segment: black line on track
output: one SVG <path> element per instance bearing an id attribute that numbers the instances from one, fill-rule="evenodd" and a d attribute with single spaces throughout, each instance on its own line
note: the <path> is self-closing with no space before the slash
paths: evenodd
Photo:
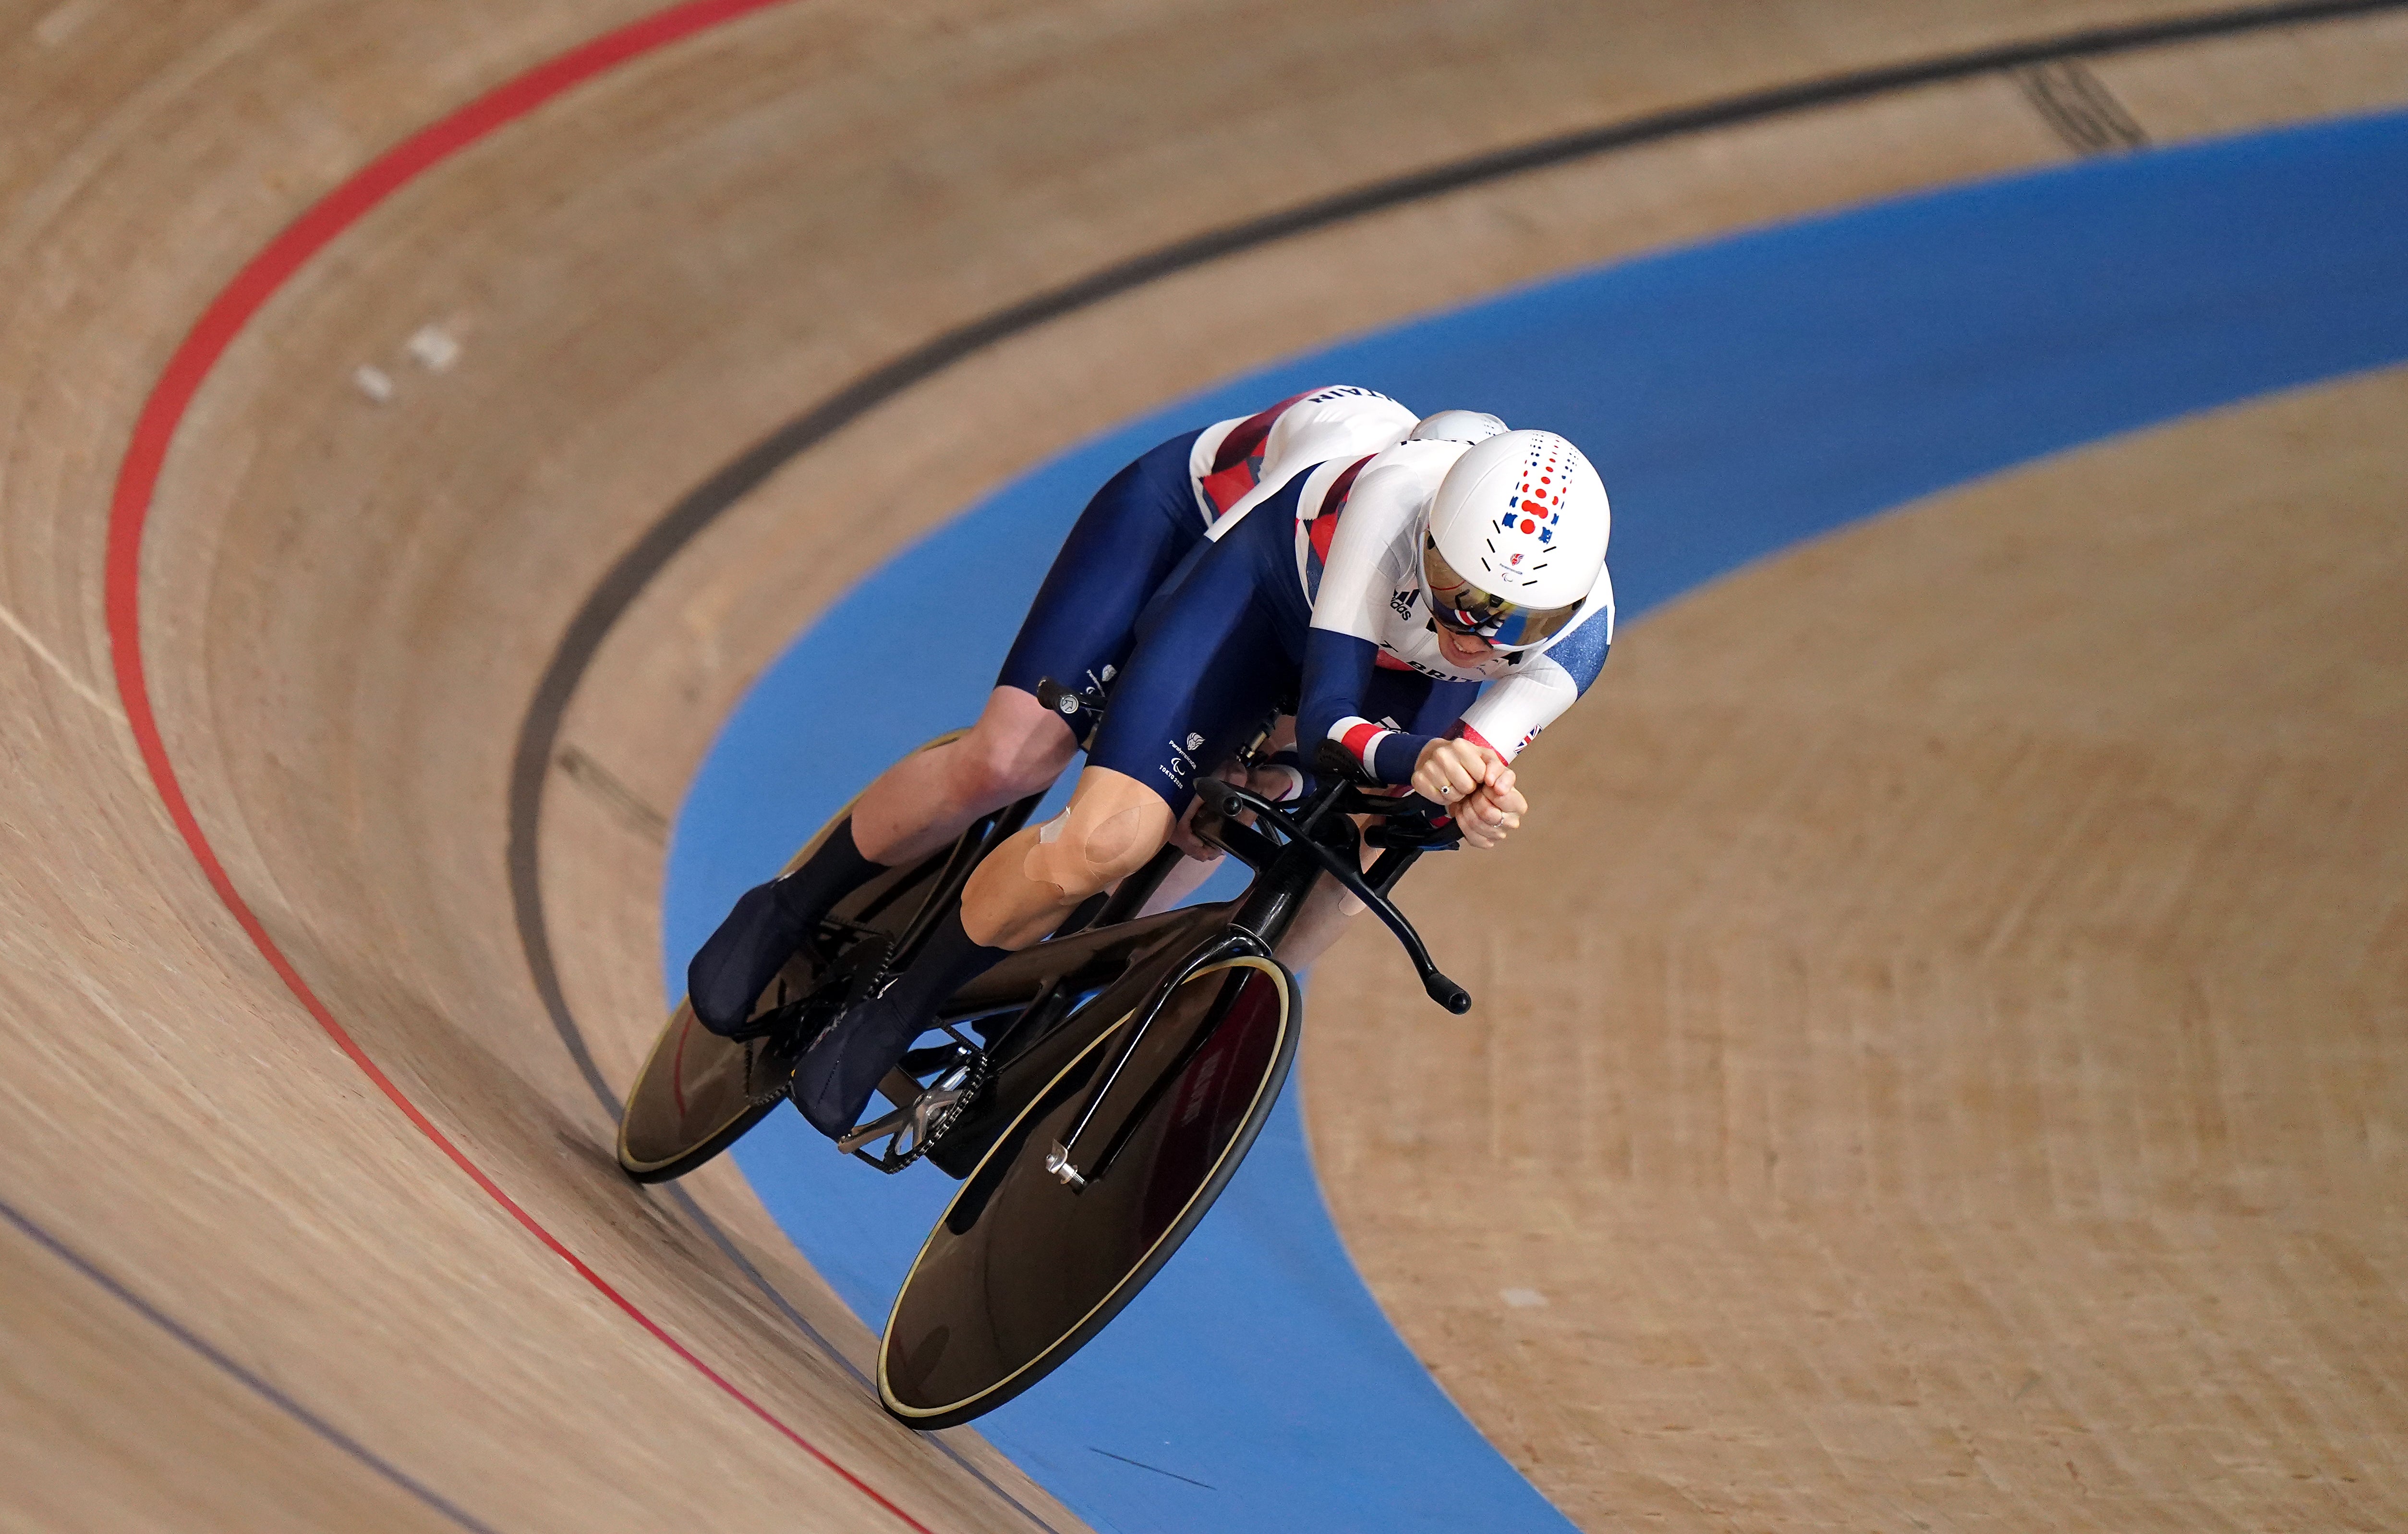
<path id="1" fill-rule="evenodd" d="M 9 1203 L 0 1199 L 0 1217 L 40 1247 L 167 1335 L 321 1438 L 462 1528 L 476 1534 L 496 1534 L 489 1526 L 380 1455 L 162 1311 Z"/>
<path id="2" fill-rule="evenodd" d="M 1154 1465 L 1091 1445 L 1091 1451 L 1098 1455 L 1134 1467 L 1147 1469 L 1160 1475 L 1203 1489 L 1213 1490 L 1218 1489 L 1210 1484 L 1168 1470 Z"/>
<path id="3" fill-rule="evenodd" d="M 553 651 L 523 720 L 510 779 L 507 861 L 518 931 L 533 979 L 565 1046 L 596 1096 L 615 1116 L 620 1104 L 594 1060 L 562 991 L 544 917 L 539 874 L 539 813 L 544 786 L 566 707 L 610 629 L 657 573 L 706 527 L 785 465 L 879 405 L 992 345 L 1170 275 L 1292 237 L 1440 194 L 1624 148 L 2014 67 L 2400 8 L 2407 0 L 2296 0 L 2119 28 L 2104 28 L 1759 91 L 1560 136 L 1393 178 L 1196 236 L 1124 261 L 953 328 L 862 376 L 779 427 L 695 486 L 615 562 L 582 603 Z"/>
<path id="4" fill-rule="evenodd" d="M 750 1259 L 681 1186 L 670 1182 L 662 1191 L 699 1226 L 723 1255 L 735 1264 L 752 1284 L 826 1356 L 839 1365 L 859 1386 L 874 1392 L 875 1387 L 867 1375 L 804 1316 Z"/>
<path id="5" fill-rule="evenodd" d="M 2287 3 L 2229 7 L 2160 22 L 2098 28 L 1768 88 L 1559 135 L 1397 176 L 1187 237 L 1110 265 L 948 330 L 859 377 L 778 427 L 694 486 L 614 562 L 572 616 L 542 674 L 523 720 L 511 768 L 506 859 L 516 925 L 531 977 L 566 1052 L 614 1122 L 621 1099 L 601 1074 L 564 994 L 550 939 L 540 881 L 539 812 L 567 706 L 611 629 L 658 573 L 707 527 L 781 468 L 882 404 L 989 347 L 1165 278 L 1230 256 L 1412 203 L 1620 150 L 1996 72 L 2400 9 L 2408 0 L 2291 0 Z M 679 1204 L 789 1319 L 857 1380 L 861 1372 L 806 1321 L 688 1196 Z M 1051 1528 L 939 1438 L 941 1451 L 1051 1534 Z"/>

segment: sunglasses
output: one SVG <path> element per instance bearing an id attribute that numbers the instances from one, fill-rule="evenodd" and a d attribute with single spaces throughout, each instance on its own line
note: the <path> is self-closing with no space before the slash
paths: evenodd
<path id="1" fill-rule="evenodd" d="M 1423 559 L 1426 589 L 1430 595 L 1434 621 L 1455 634 L 1486 640 L 1498 648 L 1516 649 L 1537 643 L 1562 630 L 1584 607 L 1585 598 L 1565 606 L 1541 609 L 1527 608 L 1483 589 L 1455 570 L 1426 534 Z"/>

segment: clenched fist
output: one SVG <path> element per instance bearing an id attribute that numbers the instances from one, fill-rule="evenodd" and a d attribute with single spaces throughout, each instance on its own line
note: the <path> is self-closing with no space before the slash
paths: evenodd
<path id="1" fill-rule="evenodd" d="M 1467 842 L 1477 848 L 1494 847 L 1519 825 L 1528 803 L 1514 787 L 1514 772 L 1497 753 L 1484 746 L 1463 740 L 1437 739 L 1423 748 L 1411 781 L 1416 793 L 1450 810 Z"/>

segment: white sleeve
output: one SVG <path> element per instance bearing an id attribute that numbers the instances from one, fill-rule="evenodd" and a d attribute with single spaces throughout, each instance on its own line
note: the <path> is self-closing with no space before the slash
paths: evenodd
<path id="1" fill-rule="evenodd" d="M 1311 626 L 1341 633 L 1377 644 L 1380 607 L 1395 585 L 1398 572 L 1390 567 L 1401 535 L 1411 526 L 1427 492 L 1424 477 L 1402 466 L 1384 466 L 1376 463 L 1355 480 L 1340 516 L 1313 604 Z"/>
<path id="2" fill-rule="evenodd" d="M 1614 604 L 1609 570 L 1601 569 L 1592 588 L 1587 610 L 1579 615 L 1572 627 L 1540 655 L 1485 688 L 1462 717 L 1465 735 L 1489 746 L 1511 761 L 1545 727 L 1562 715 L 1597 680 L 1611 646 L 1614 619 Z"/>
<path id="3" fill-rule="evenodd" d="M 1543 653 L 1511 675 L 1487 685 L 1461 717 L 1464 737 L 1492 748 L 1508 761 L 1514 759 L 1544 727 L 1561 716 L 1578 698 L 1581 691 L 1570 673 Z"/>

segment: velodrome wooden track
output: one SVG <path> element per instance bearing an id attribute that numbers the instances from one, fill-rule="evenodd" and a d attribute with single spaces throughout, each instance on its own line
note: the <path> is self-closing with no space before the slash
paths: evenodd
<path id="1" fill-rule="evenodd" d="M 640 4 L 68 4 L 0 7 L 0 857 L 1 1524 L 30 1528 L 1063 1528 L 1076 1523 L 968 1432 L 922 1441 L 884 1422 L 854 1376 L 870 1344 L 723 1165 L 675 1198 L 631 1189 L 609 1166 L 609 1123 L 536 984 L 509 877 L 512 752 L 572 619 L 618 557 L 704 476 L 809 405 L 941 332 L 1142 251 L 1425 165 L 1790 82 L 2198 13 L 2186 4 L 1324 5 L 796 0 L 676 43 L 571 91 L 403 188 L 300 269 L 242 332 L 194 397 L 159 478 L 139 573 L 142 660 L 163 746 L 233 887 L 366 1061 L 626 1305 L 623 1309 L 468 1177 L 331 1041 L 202 875 L 128 729 L 104 608 L 112 491 L 152 384 L 213 296 L 285 224 L 391 144 L 646 7 Z M 1492 939 L 1461 971 L 1484 1001 L 1469 1030 L 1407 1020 L 1385 952 L 1347 946 L 1327 964 L 1304 1074 L 1316 1148 L 1342 1232 L 1398 1327 L 1489 1436 L 1584 1527 L 2386 1527 L 2408 1519 L 2402 1018 L 2408 1016 L 2404 379 L 2359 380 L 2109 445 L 1872 523 L 1725 582 L 1629 632 L 1607 692 L 1530 759 L 1548 832 L 1466 876 L 1497 899 L 1574 890 L 1579 940 Z M 1165 396 L 1328 337 L 1576 264 L 1863 197 L 2055 160 L 2131 125 L 2162 140 L 2408 100 L 2408 18 L 2379 12 L 2102 54 L 2085 66 L 2120 111 L 2051 122 L 2038 85 L 1997 70 L 1662 139 L 1449 194 L 1198 265 L 1011 337 L 894 395 L 738 502 L 631 595 L 565 703 L 529 850 L 552 968 L 600 1077 L 623 1083 L 659 1011 L 654 910 L 663 816 L 743 682 L 826 597 L 996 479 Z"/>

